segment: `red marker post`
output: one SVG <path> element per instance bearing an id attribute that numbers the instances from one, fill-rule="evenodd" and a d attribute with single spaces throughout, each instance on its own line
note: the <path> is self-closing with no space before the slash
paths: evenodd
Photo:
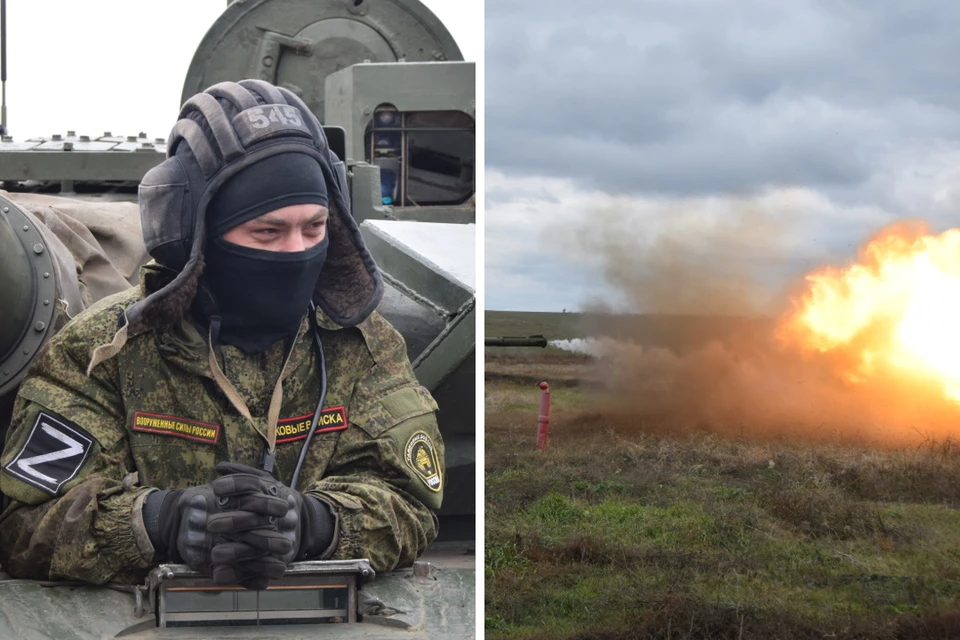
<path id="1" fill-rule="evenodd" d="M 539 410 L 537 434 L 537 448 L 542 451 L 547 449 L 549 436 L 550 398 L 549 386 L 547 382 L 541 382 L 539 386 L 541 393 L 539 406 Z"/>

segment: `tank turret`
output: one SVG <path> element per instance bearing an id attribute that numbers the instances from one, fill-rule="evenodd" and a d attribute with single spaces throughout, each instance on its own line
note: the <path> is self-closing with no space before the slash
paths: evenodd
<path id="1" fill-rule="evenodd" d="M 16 389 L 26 372 L 28 366 L 44 341 L 52 331 L 59 300 L 64 298 L 61 281 L 65 271 L 57 253 L 58 247 L 51 247 L 49 233 L 35 217 L 6 197 L 0 197 L 0 296 L 3 312 L 0 316 L 0 396 L 4 396 Z"/>
<path id="2" fill-rule="evenodd" d="M 463 61 L 461 51 L 443 23 L 419 0 L 388 1 L 374 0 L 271 0 L 255 2 L 236 2 L 229 5 L 204 36 L 193 57 L 183 87 L 181 102 L 218 82 L 257 78 L 294 91 L 324 123 L 326 86 L 324 79 L 338 71 L 360 63 L 377 63 Z"/>
<path id="3" fill-rule="evenodd" d="M 0 215 L 0 295 L 4 302 L 4 312 L 0 317 L 0 371 L 1 373 L 8 357 L 18 346 L 32 316 L 34 295 L 34 270 L 27 255 L 26 248 L 17 236 L 6 215 Z M 8 367 L 6 377 L 10 378 L 10 371 Z"/>
<path id="4" fill-rule="evenodd" d="M 473 637 L 475 613 L 475 295 L 473 265 L 475 226 L 475 64 L 466 62 L 448 30 L 420 0 L 254 0 L 229 3 L 198 46 L 183 85 L 183 100 L 218 82 L 260 77 L 300 96 L 319 119 L 348 177 L 353 214 L 385 281 L 384 301 L 378 310 L 403 334 L 417 378 L 432 392 L 440 408 L 438 418 L 446 449 L 447 471 L 439 538 L 415 567 L 371 580 L 359 558 L 357 567 L 337 567 L 327 563 L 303 563 L 280 590 L 268 590 L 252 602 L 246 593 L 214 592 L 183 569 L 164 564 L 144 586 L 110 585 L 112 589 L 55 589 L 30 581 L 0 579 L 0 637 L 14 636 L 26 628 L 37 637 L 81 639 L 126 634 L 159 638 L 157 624 L 184 615 L 197 625 L 228 615 L 242 621 L 305 615 L 294 582 L 357 582 L 343 597 L 314 587 L 301 596 L 326 617 L 382 623 L 343 632 L 344 637 Z M 135 203 L 138 183 L 147 171 L 166 159 L 166 140 L 144 134 L 88 136 L 70 130 L 64 134 L 22 141 L 0 137 L 0 200 L 0 432 L 6 429 L 17 387 L 42 345 L 80 310 L 114 291 L 135 284 L 137 267 L 148 259 L 142 245 L 128 242 L 140 225 Z M 97 236 L 97 267 L 112 266 L 110 286 L 94 290 L 91 279 L 76 276 L 85 258 L 66 249 L 85 245 L 62 236 L 76 231 Z M 310 627 L 297 625 L 264 635 L 259 627 L 233 628 L 231 637 L 304 637 L 315 633 Z M 73 222 L 62 225 L 45 213 L 79 206 L 94 207 L 84 219 L 68 211 Z M 128 221 L 124 243 L 102 237 L 124 227 Z M 176 638 L 210 637 L 181 627 Z M 94 222 L 110 209 L 109 223 Z"/>

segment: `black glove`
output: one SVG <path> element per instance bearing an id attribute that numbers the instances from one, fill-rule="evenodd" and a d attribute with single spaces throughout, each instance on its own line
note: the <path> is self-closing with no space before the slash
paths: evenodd
<path id="1" fill-rule="evenodd" d="M 221 528 L 241 537 L 251 534 L 248 540 L 262 554 L 272 551 L 289 552 L 289 542 L 281 538 L 278 542 L 275 531 L 272 537 L 260 538 L 255 532 L 261 529 L 269 530 L 273 528 L 272 520 L 288 511 L 286 503 L 276 498 L 260 501 L 257 512 L 240 510 L 224 513 L 224 501 L 216 496 L 211 483 L 182 490 L 166 490 L 153 492 L 148 495 L 143 508 L 144 525 L 160 560 L 186 564 L 196 571 L 209 575 L 213 573 L 214 564 L 212 550 L 222 539 L 208 526 L 213 516 L 219 516 L 218 522 Z"/>
<path id="2" fill-rule="evenodd" d="M 237 584 L 251 590 L 265 589 L 271 580 L 280 578 L 285 573 L 287 562 L 283 559 L 293 553 L 294 539 L 278 530 L 277 521 L 289 517 L 290 509 L 288 501 L 275 492 L 252 490 L 233 492 L 229 495 L 218 496 L 218 503 L 223 511 L 210 517 L 207 524 L 209 531 L 216 535 L 217 542 L 211 550 L 212 574 L 215 582 L 219 584 Z M 211 485 L 223 484 L 224 476 L 246 475 L 255 470 L 243 465 L 225 462 L 217 465 L 216 469 L 222 476 Z M 253 528 L 238 527 L 238 520 L 245 522 L 259 522 L 263 525 Z"/>
<path id="3" fill-rule="evenodd" d="M 206 526 L 208 517 L 218 510 L 217 499 L 210 484 L 183 490 L 166 490 L 151 492 L 147 497 L 142 510 L 145 527 L 159 560 L 187 564 L 196 571 L 208 573 L 210 566 L 210 551 L 213 545 L 213 539 Z"/>
<path id="4" fill-rule="evenodd" d="M 318 557 L 330 546 L 334 537 L 334 520 L 330 508 L 322 501 L 312 496 L 307 496 L 284 485 L 267 472 L 235 463 L 221 462 L 215 467 L 222 476 L 212 483 L 213 489 L 224 509 L 240 509 L 264 516 L 278 516 L 271 521 L 275 526 L 275 534 L 290 542 L 289 548 L 284 550 L 270 531 L 260 530 L 246 534 L 243 538 L 233 536 L 240 542 L 264 549 L 264 544 L 255 544 L 262 539 L 271 539 L 272 545 L 268 552 L 284 564 Z M 228 513 L 222 513 L 211 518 L 207 529 L 215 533 L 230 533 L 229 525 L 224 521 Z M 268 511 L 266 506 L 280 499 L 286 506 L 285 512 Z M 250 551 L 234 547 L 229 548 L 248 556 Z"/>

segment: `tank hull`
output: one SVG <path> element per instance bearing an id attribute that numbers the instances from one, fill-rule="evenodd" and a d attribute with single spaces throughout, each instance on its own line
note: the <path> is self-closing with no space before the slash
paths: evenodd
<path id="1" fill-rule="evenodd" d="M 442 545 L 423 556 L 413 568 L 379 575 L 360 589 L 359 622 L 321 625 L 247 626 L 242 627 L 158 628 L 148 601 L 144 599 L 144 613 L 136 615 L 136 598 L 131 594 L 105 587 L 72 586 L 68 583 L 43 583 L 31 580 L 0 579 L 0 637 L 45 640 L 103 640 L 121 637 L 136 640 L 207 640 L 212 637 L 251 640 L 295 640 L 318 637 L 323 634 L 341 639 L 400 640 L 468 639 L 475 637 L 475 605 L 476 594 L 474 557 L 464 545 Z"/>

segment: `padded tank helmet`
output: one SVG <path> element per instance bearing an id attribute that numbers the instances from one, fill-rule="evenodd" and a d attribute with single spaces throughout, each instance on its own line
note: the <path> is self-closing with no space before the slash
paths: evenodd
<path id="1" fill-rule="evenodd" d="M 206 240 L 206 209 L 219 188 L 240 170 L 269 156 L 296 151 L 315 158 L 321 169 L 328 189 L 330 216 L 328 222 L 329 246 L 326 261 L 318 279 L 312 299 L 336 324 L 353 327 L 371 314 L 383 295 L 382 277 L 364 245 L 359 229 L 350 213 L 345 167 L 330 148 L 319 122 L 295 93 L 260 80 L 245 80 L 238 83 L 222 82 L 189 99 L 183 106 L 167 144 L 167 159 L 147 173 L 140 185 L 139 200 L 143 234 L 147 250 L 158 263 L 177 272 L 175 279 L 126 310 L 126 337 L 175 321 L 186 312 L 196 293 L 203 266 L 203 252 Z"/>

